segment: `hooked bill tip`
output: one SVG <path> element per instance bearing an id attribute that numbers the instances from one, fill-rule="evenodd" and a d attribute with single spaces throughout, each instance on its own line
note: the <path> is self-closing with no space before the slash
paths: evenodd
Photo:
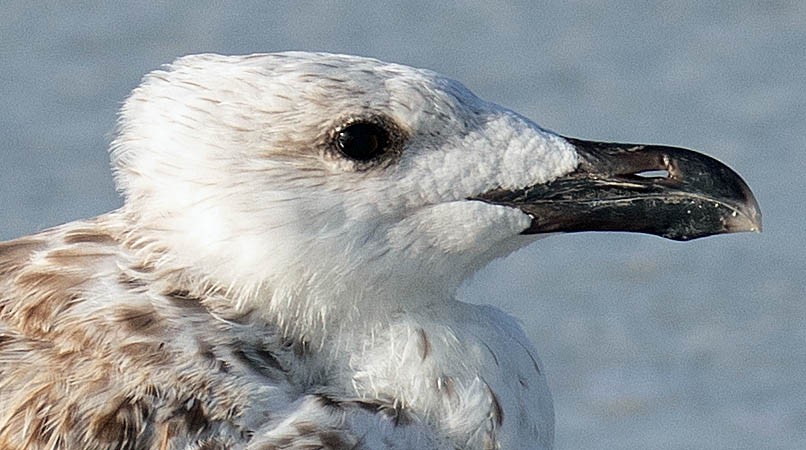
<path id="1" fill-rule="evenodd" d="M 748 232 L 760 233 L 763 229 L 761 213 L 754 207 L 750 207 L 743 211 L 735 210 L 726 218 L 725 223 L 726 231 L 729 233 Z"/>

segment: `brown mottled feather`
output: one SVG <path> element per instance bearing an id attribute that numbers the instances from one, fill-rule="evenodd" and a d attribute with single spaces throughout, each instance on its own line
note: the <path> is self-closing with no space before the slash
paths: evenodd
<path id="1" fill-rule="evenodd" d="M 281 337 L 269 323 L 255 324 L 249 312 L 234 311 L 220 289 L 188 283 L 182 273 L 157 269 L 138 247 L 126 244 L 130 234 L 119 230 L 116 212 L 95 220 L 70 224 L 32 236 L 0 244 L 0 448 L 4 450 L 102 449 L 129 450 L 317 449 L 362 448 L 361 439 L 336 423 L 294 422 L 280 434 L 265 433 L 251 445 L 261 426 L 272 423 L 272 403 L 264 395 L 266 384 L 301 394 L 311 381 L 310 374 L 294 375 L 300 361 L 306 361 L 311 349 L 309 341 Z M 339 417 L 347 407 L 391 418 L 397 424 L 404 418 L 403 411 L 380 402 L 370 411 L 358 402 L 339 404 L 333 402 Z M 245 419 L 248 408 L 258 409 L 264 423 L 250 423 Z"/>
<path id="2" fill-rule="evenodd" d="M 4 449 L 120 449 L 222 448 L 227 436 L 216 436 L 216 430 L 226 423 L 230 427 L 246 404 L 248 395 L 235 383 L 223 383 L 221 365 L 209 364 L 209 358 L 196 358 L 196 352 L 173 342 L 176 336 L 190 333 L 181 329 L 181 322 L 169 318 L 170 308 L 160 310 L 143 295 L 132 295 L 132 288 L 144 290 L 146 282 L 135 277 L 138 261 L 125 251 L 125 244 L 102 220 L 63 227 L 0 245 L 0 447 Z M 194 323 L 204 330 L 219 326 L 197 298 Z M 101 280 L 119 280 L 120 286 L 105 286 Z M 156 297 L 155 301 L 171 303 L 173 299 Z M 130 262 L 131 270 L 120 262 Z M 208 350 L 216 345 L 208 342 Z"/>

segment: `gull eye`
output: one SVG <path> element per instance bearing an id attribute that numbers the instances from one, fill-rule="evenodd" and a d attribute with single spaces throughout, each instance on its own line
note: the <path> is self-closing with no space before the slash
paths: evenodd
<path id="1" fill-rule="evenodd" d="M 389 132 L 382 126 L 377 124 L 364 122 L 359 122 L 348 125 L 337 132 L 335 142 L 338 149 L 341 153 L 350 158 L 359 161 L 365 162 L 371 160 L 387 151 L 390 143 Z"/>

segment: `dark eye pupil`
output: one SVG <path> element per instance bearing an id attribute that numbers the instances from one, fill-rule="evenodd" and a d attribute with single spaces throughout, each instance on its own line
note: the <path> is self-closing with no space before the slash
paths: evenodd
<path id="1" fill-rule="evenodd" d="M 347 156 L 356 160 L 365 161 L 372 159 L 385 151 L 388 143 L 388 137 L 386 131 L 381 127 L 377 125 L 368 123 L 358 123 L 349 126 L 339 132 L 337 138 L 337 144 L 341 152 Z"/>

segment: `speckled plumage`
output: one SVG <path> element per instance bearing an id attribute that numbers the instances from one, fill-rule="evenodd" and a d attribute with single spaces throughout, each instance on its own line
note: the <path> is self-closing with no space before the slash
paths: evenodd
<path id="1" fill-rule="evenodd" d="M 68 225 L 0 245 L 0 271 L 2 291 L 0 337 L 0 447 L 10 449 L 69 448 L 103 449 L 346 448 L 442 448 L 456 445 L 449 436 L 436 434 L 428 425 L 447 417 L 431 417 L 408 403 L 405 393 L 372 388 L 373 371 L 389 374 L 374 358 L 399 357 L 393 364 L 410 364 L 435 375 L 424 380 L 406 380 L 417 389 L 430 389 L 450 409 L 472 399 L 480 421 L 470 424 L 483 448 L 495 448 L 495 431 L 506 417 L 497 395 L 480 374 L 469 378 L 454 366 L 439 367 L 437 358 L 447 352 L 483 352 L 475 357 L 495 368 L 512 350 L 529 356 L 529 346 L 518 333 L 502 343 L 473 342 L 473 330 L 444 330 L 438 316 L 399 315 L 376 330 L 378 343 L 354 362 L 352 379 L 328 373 L 346 368 L 322 355 L 329 340 L 316 343 L 281 332 L 278 326 L 254 311 L 234 309 L 231 298 L 219 288 L 185 279 L 183 271 L 161 270 L 152 258 L 137 257 L 140 251 L 117 224 L 121 217 L 115 212 L 109 216 Z M 536 360 L 528 359 L 513 379 L 522 390 L 532 379 L 542 380 Z M 509 320 L 493 310 L 468 306 L 469 314 L 490 313 L 489 319 Z M 473 448 L 473 436 L 468 436 L 467 448 Z M 374 440 L 365 434 L 383 432 Z M 520 421 L 530 419 L 519 410 Z M 366 358 L 363 366 L 354 363 Z"/>

